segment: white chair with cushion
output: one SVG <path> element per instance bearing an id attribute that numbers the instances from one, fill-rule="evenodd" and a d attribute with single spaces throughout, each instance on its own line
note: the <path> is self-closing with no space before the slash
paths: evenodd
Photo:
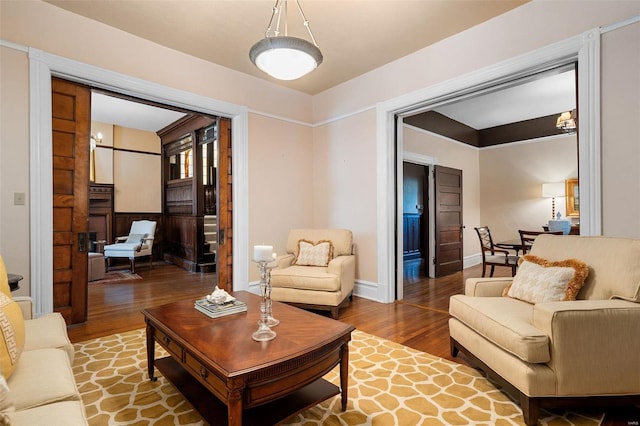
<path id="1" fill-rule="evenodd" d="M 339 309 L 348 303 L 352 295 L 355 279 L 355 256 L 353 252 L 352 231 L 344 229 L 296 229 L 289 232 L 287 243 L 287 254 L 279 257 L 277 261 L 277 268 L 271 271 L 272 299 L 288 303 L 303 308 L 325 310 L 330 310 L 333 318 L 338 318 Z"/>
<path id="2" fill-rule="evenodd" d="M 156 226 L 156 221 L 140 220 L 142 221 L 133 221 L 131 227 L 129 235 L 122 237 L 117 237 L 115 244 L 108 245 L 104 247 L 104 257 L 109 264 L 110 258 L 127 258 L 130 260 L 131 272 L 135 274 L 135 259 L 140 257 L 149 256 L 150 269 L 152 266 L 152 251 Z"/>

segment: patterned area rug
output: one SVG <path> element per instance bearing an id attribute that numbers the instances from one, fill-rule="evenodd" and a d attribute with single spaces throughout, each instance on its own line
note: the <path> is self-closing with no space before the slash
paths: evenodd
<path id="1" fill-rule="evenodd" d="M 349 403 L 346 412 L 341 412 L 339 395 L 286 420 L 285 425 L 523 425 L 521 409 L 476 370 L 355 330 L 350 345 Z M 90 425 L 206 425 L 200 416 L 172 385 L 161 375 L 155 383 L 148 380 L 144 328 L 75 344 L 74 374 L 84 402 Z M 603 415 L 599 412 L 542 412 L 541 425 L 600 425 Z M 324 378 L 338 384 L 337 367 Z M 166 352 L 156 345 L 156 357 L 165 356 Z"/>
<path id="2" fill-rule="evenodd" d="M 89 284 L 100 284 L 117 282 L 122 281 L 135 280 L 139 280 L 143 278 L 136 273 L 133 273 L 129 270 L 123 270 L 121 271 L 114 271 L 106 272 L 104 278 L 97 280 L 89 282 Z"/>

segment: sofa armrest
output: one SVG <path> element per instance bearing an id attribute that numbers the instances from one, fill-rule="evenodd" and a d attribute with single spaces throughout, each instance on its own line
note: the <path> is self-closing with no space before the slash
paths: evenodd
<path id="1" fill-rule="evenodd" d="M 548 335 L 550 339 L 551 360 L 549 366 L 556 374 L 556 388 L 559 395 L 618 394 L 640 394 L 640 380 L 637 375 L 640 349 L 640 340 L 634 337 L 640 323 L 640 304 L 622 300 L 609 300 L 585 300 L 541 303 L 534 306 L 533 315 L 533 325 Z"/>
<path id="2" fill-rule="evenodd" d="M 342 256 L 338 256 L 331 260 L 328 265 L 328 272 L 340 276 L 341 288 L 343 295 L 349 294 L 353 291 L 355 280 L 355 255 L 344 255 Z"/>
<path id="3" fill-rule="evenodd" d="M 23 316 L 25 320 L 29 319 L 33 319 L 33 305 L 32 298 L 28 296 L 16 296 L 12 298 L 19 306 L 22 312 Z"/>
<path id="4" fill-rule="evenodd" d="M 512 283 L 514 277 L 497 277 L 493 278 L 470 278 L 466 280 L 465 287 L 465 295 L 479 297 L 498 297 L 502 296 L 502 293 L 505 288 Z"/>
<path id="5" fill-rule="evenodd" d="M 277 256 L 275 261 L 276 263 L 276 268 L 282 269 L 288 267 L 292 265 L 295 258 L 296 257 L 292 254 L 287 254 L 283 255 Z"/>

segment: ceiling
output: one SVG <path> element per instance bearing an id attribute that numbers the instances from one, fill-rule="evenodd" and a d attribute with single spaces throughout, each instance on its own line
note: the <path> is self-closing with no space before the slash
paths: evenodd
<path id="1" fill-rule="evenodd" d="M 454 102 L 432 109 L 437 112 L 477 130 L 485 129 L 550 115 L 572 110 L 576 107 L 575 72 L 572 66 L 571 69 L 561 72 L 553 70 L 522 83 L 458 101 Z"/>
<path id="2" fill-rule="evenodd" d="M 494 17 L 527 2 L 523 0 L 492 1 L 478 0 L 420 0 L 416 1 L 394 0 L 302 0 L 301 4 L 324 56 L 324 63 L 311 74 L 292 82 L 277 81 L 258 70 L 248 59 L 249 48 L 262 37 L 267 26 L 274 0 L 229 1 L 175 0 L 98 0 L 88 1 L 66 0 L 45 0 L 54 5 L 191 55 L 313 95 Z M 435 111 L 476 129 L 482 129 L 568 110 L 575 108 L 575 87 L 573 72 L 556 73 L 545 77 L 439 107 Z M 155 132 L 181 117 L 182 113 L 152 107 L 95 93 L 93 103 L 93 120 Z M 298 14 L 290 0 L 289 34 L 307 37 L 296 29 Z"/>
<path id="3" fill-rule="evenodd" d="M 316 94 L 481 23 L 526 3 L 526 0 L 300 0 L 301 5 L 324 57 L 323 63 L 313 72 L 295 81 L 285 82 L 276 80 L 260 71 L 250 62 L 248 54 L 251 46 L 264 37 L 275 1 L 271 0 L 147 0 L 97 0 L 89 1 L 67 0 L 44 0 L 54 5 L 162 45 L 223 66 L 310 94 Z M 288 35 L 309 39 L 297 10 L 294 0 L 289 1 Z"/>

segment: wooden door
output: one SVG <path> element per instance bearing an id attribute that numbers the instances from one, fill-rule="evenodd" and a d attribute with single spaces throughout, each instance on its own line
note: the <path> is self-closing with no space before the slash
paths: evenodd
<path id="1" fill-rule="evenodd" d="M 85 86 L 54 78 L 52 82 L 52 137 L 53 149 L 52 153 L 53 181 L 53 309 L 62 314 L 68 324 L 80 323 L 86 321 L 87 313 L 87 253 L 89 248 L 88 233 L 89 148 L 90 128 L 90 89 Z"/>
<path id="2" fill-rule="evenodd" d="M 232 246 L 233 248 L 232 215 L 232 159 L 231 120 L 226 118 L 220 118 L 218 125 L 218 209 L 218 235 L 217 272 L 218 286 L 222 289 L 229 291 L 233 291 L 233 277 L 232 273 L 233 259 Z"/>
<path id="3" fill-rule="evenodd" d="M 442 166 L 434 166 L 434 182 L 435 192 L 434 196 L 435 212 L 435 276 L 440 277 L 463 270 L 463 234 L 462 171 Z"/>

